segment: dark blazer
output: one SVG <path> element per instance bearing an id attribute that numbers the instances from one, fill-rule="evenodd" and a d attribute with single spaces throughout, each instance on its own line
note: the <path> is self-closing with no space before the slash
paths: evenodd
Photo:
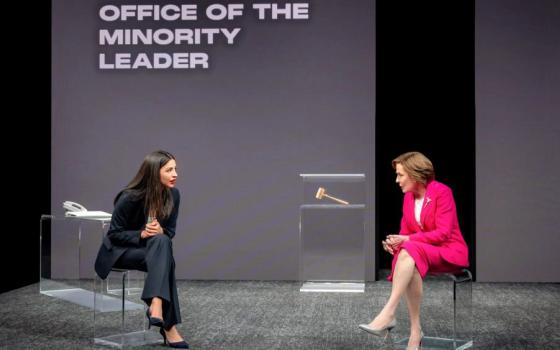
<path id="1" fill-rule="evenodd" d="M 144 200 L 132 198 L 130 194 L 125 191 L 118 198 L 113 211 L 109 230 L 102 243 L 95 262 L 95 271 L 103 280 L 107 277 L 111 269 L 127 248 L 134 247 L 141 247 L 141 232 L 145 227 L 147 220 L 147 215 L 144 205 Z M 173 208 L 169 217 L 160 223 L 163 229 L 164 233 L 172 239 L 175 234 L 176 224 L 180 202 L 180 192 L 175 188 L 171 188 L 173 203 Z"/>

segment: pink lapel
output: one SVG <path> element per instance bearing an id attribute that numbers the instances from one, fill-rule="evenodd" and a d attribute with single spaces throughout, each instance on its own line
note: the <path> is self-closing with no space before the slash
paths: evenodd
<path id="1" fill-rule="evenodd" d="M 431 180 L 427 185 L 423 203 L 420 217 L 420 221 L 422 225 L 423 228 L 425 224 L 425 218 L 427 213 L 433 204 L 433 197 L 432 199 L 433 193 L 433 188 L 435 184 L 435 181 Z"/>

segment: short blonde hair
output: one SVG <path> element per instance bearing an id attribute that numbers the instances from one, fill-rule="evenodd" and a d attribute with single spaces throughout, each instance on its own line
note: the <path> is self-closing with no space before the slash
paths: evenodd
<path id="1" fill-rule="evenodd" d="M 406 172 L 412 179 L 425 185 L 430 181 L 435 178 L 435 172 L 432 163 L 426 156 L 419 152 L 407 152 L 399 156 L 392 161 L 392 166 L 395 170 L 397 164 L 401 164 L 403 168 Z"/>

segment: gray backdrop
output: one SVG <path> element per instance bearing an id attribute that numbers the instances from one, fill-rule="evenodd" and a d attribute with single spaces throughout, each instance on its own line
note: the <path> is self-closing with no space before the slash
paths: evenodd
<path id="1" fill-rule="evenodd" d="M 478 281 L 511 281 L 560 282 L 560 270 L 558 266 L 560 246 L 560 185 L 560 3 L 556 0 L 523 1 L 497 0 L 485 0 L 476 2 L 476 111 L 477 205 L 476 246 Z"/>
<path id="2" fill-rule="evenodd" d="M 247 15 L 235 23 L 201 21 L 179 25 L 183 27 L 243 27 L 235 46 L 228 46 L 219 43 L 209 48 L 189 50 L 210 52 L 212 68 L 208 70 L 124 71 L 101 71 L 97 69 L 97 31 L 103 24 L 97 19 L 98 1 L 53 0 L 52 9 L 52 209 L 60 213 L 62 200 L 77 201 L 91 210 L 112 211 L 113 197 L 135 174 L 145 154 L 160 148 L 171 151 L 178 159 L 182 203 L 174 247 L 178 278 L 197 279 L 266 279 L 292 280 L 298 278 L 298 209 L 303 191 L 299 173 L 366 173 L 367 207 L 366 224 L 367 276 L 373 280 L 374 113 L 375 107 L 374 37 L 375 0 L 354 0 L 351 7 L 343 0 L 310 1 L 310 21 L 259 21 Z"/>

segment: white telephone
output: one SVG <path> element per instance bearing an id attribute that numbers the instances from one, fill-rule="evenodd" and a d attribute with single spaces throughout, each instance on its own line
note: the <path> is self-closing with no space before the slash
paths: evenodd
<path id="1" fill-rule="evenodd" d="M 80 204 L 70 201 L 67 201 L 63 202 L 63 208 L 68 212 L 84 212 L 88 210 L 83 206 Z"/>
<path id="2" fill-rule="evenodd" d="M 85 207 L 80 204 L 70 201 L 64 201 L 63 204 L 63 208 L 66 210 L 65 215 L 67 217 L 73 217 L 85 219 L 100 220 L 105 221 L 111 219 L 111 214 L 103 211 L 88 211 Z"/>

